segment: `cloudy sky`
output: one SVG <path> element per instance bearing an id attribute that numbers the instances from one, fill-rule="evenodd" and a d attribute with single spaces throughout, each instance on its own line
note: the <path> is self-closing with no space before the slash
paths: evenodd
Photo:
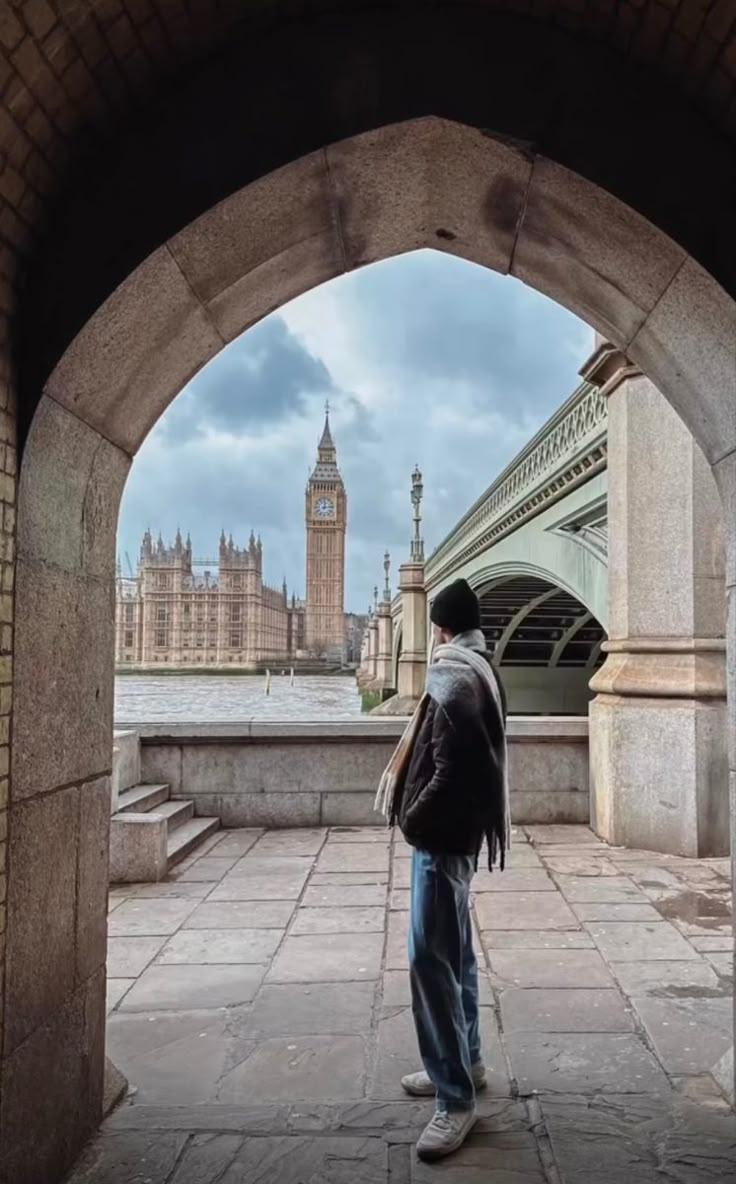
<path id="1" fill-rule="evenodd" d="M 365 612 L 375 583 L 381 583 L 383 551 L 389 548 L 396 568 L 407 556 L 411 532 L 410 473 L 417 462 L 425 478 L 424 537 L 429 552 L 578 383 L 577 369 L 592 349 L 592 331 L 569 313 L 522 284 L 445 254 L 423 251 L 370 266 L 311 291 L 259 323 L 223 351 L 189 383 L 152 431 L 134 462 L 123 499 L 117 544 L 126 575 L 126 552 L 134 566 L 145 528 L 172 540 L 178 526 L 191 532 L 195 557 L 214 557 L 222 527 L 243 543 L 252 527 L 263 535 L 265 579 L 303 594 L 305 579 L 304 536 L 304 489 L 323 425 L 325 400 L 329 399 L 333 432 L 348 494 L 346 609 Z"/>

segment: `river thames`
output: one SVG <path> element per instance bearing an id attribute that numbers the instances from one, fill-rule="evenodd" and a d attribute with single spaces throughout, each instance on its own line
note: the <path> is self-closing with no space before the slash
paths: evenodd
<path id="1" fill-rule="evenodd" d="M 355 719 L 361 717 L 361 699 L 353 676 L 312 676 L 296 677 L 292 686 L 288 675 L 272 675 L 270 694 L 265 693 L 266 676 L 198 675 L 136 675 L 118 676 L 115 681 L 115 724 L 184 722 L 203 723 L 256 720 L 289 720 L 314 721 Z"/>

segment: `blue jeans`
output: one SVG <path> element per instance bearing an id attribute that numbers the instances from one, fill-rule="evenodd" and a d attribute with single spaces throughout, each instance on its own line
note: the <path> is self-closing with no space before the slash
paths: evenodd
<path id="1" fill-rule="evenodd" d="M 411 907 L 409 934 L 409 954 L 412 1007 L 419 1047 L 425 1069 L 436 1088 L 438 1108 L 449 1110 L 471 1109 L 475 1100 L 470 1066 L 481 1060 L 479 1025 L 477 963 L 472 945 L 469 892 L 476 861 L 470 856 L 435 855 L 415 848 L 412 858 Z"/>

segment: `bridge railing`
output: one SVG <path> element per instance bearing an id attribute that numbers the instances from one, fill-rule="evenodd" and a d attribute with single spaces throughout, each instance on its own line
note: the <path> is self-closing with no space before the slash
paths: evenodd
<path id="1" fill-rule="evenodd" d="M 599 388 L 584 381 L 460 520 L 428 558 L 426 566 L 426 582 L 428 586 L 436 585 L 478 553 L 487 548 L 607 466 L 607 406 Z"/>

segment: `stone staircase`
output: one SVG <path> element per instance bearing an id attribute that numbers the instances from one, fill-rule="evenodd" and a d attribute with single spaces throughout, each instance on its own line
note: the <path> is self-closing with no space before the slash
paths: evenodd
<path id="1" fill-rule="evenodd" d="M 123 760 L 120 764 L 119 784 L 114 790 L 110 837 L 110 881 L 114 883 L 125 882 L 156 882 L 162 879 L 182 860 L 221 825 L 218 817 L 194 817 L 194 801 L 172 796 L 169 785 L 139 783 L 140 769 L 136 736 L 135 741 L 115 739 L 120 746 L 127 745 L 127 752 L 123 748 Z"/>

